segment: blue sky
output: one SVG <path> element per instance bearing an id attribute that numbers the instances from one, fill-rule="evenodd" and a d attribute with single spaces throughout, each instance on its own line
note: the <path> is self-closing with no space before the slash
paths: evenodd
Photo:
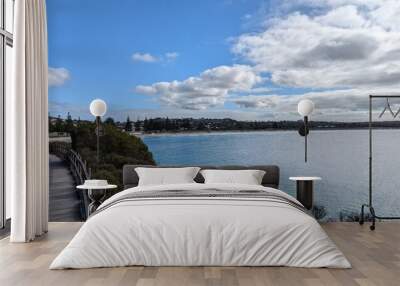
<path id="1" fill-rule="evenodd" d="M 208 68 L 220 65 L 229 65 L 235 62 L 229 50 L 229 38 L 237 35 L 245 29 L 243 19 L 244 15 L 252 13 L 258 9 L 258 1 L 238 1 L 234 3 L 227 1 L 136 1 L 126 0 L 115 2 L 100 0 L 48 0 L 47 4 L 49 44 L 49 67 L 65 67 L 70 72 L 70 78 L 60 87 L 50 87 L 50 101 L 87 107 L 92 99 L 99 97 L 104 99 L 114 108 L 158 108 L 159 105 L 146 95 L 137 94 L 133 91 L 135 86 L 141 84 L 150 84 L 157 81 L 183 80 L 189 76 L 197 74 Z M 177 59 L 171 60 L 164 59 L 153 63 L 142 62 L 132 60 L 133 53 L 149 53 L 157 57 L 165 57 L 165 53 L 178 53 Z"/>
<path id="2" fill-rule="evenodd" d="M 229 117 L 247 120 L 274 119 L 297 119 L 296 104 L 302 98 L 311 98 L 318 108 L 314 116 L 324 119 L 360 120 L 365 115 L 366 103 L 365 96 L 373 91 L 397 92 L 400 79 L 400 62 L 396 53 L 400 48 L 394 39 L 400 39 L 400 23 L 395 19 L 400 7 L 398 1 L 358 0 L 297 0 L 293 1 L 227 0 L 188 1 L 180 0 L 161 1 L 47 0 L 49 47 L 49 92 L 50 114 L 64 116 L 69 111 L 75 117 L 90 118 L 88 107 L 91 100 L 102 97 L 109 105 L 108 115 L 122 121 L 129 114 L 132 118 L 161 116 L 178 117 Z"/>

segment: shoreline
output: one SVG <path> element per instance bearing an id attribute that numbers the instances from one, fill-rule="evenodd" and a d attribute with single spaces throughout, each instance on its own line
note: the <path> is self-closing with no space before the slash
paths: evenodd
<path id="1" fill-rule="evenodd" d="M 136 136 L 141 137 L 171 136 L 190 135 L 209 135 L 216 134 L 214 135 L 231 134 L 253 133 L 280 132 L 297 132 L 297 129 L 268 129 L 264 130 L 231 130 L 209 131 L 193 131 L 171 132 L 161 132 L 133 134 Z M 311 128 L 309 132 L 316 131 L 351 131 L 356 130 L 354 131 L 364 130 L 368 131 L 370 129 L 367 127 L 359 127 L 357 128 Z M 400 129 L 400 127 L 374 127 L 373 130 L 385 130 Z"/>

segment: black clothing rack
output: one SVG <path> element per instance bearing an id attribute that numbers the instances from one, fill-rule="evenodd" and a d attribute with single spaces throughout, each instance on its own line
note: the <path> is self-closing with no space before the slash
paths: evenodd
<path id="1" fill-rule="evenodd" d="M 370 213 L 372 217 L 372 224 L 370 225 L 370 229 L 373 230 L 375 229 L 375 225 L 376 219 L 382 219 L 387 220 L 400 219 L 400 217 L 385 217 L 376 215 L 373 205 L 372 194 L 372 170 L 373 172 L 372 165 L 372 137 L 373 131 L 372 133 L 373 128 L 372 123 L 373 122 L 372 115 L 372 102 L 374 98 L 386 98 L 387 102 L 391 98 L 400 98 L 400 95 L 369 95 L 369 200 L 368 204 L 364 204 L 361 206 L 360 225 L 364 224 L 364 208 L 369 208 Z M 386 111 L 386 106 L 385 108 L 381 115 Z M 399 112 L 397 112 L 393 118 L 397 116 Z"/>

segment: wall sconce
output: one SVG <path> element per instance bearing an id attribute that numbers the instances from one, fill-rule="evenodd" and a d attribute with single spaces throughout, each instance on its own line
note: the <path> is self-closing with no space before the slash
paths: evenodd
<path id="1" fill-rule="evenodd" d="M 90 111 L 92 115 L 96 117 L 96 125 L 97 145 L 97 166 L 99 163 L 99 139 L 101 130 L 100 129 L 100 118 L 106 114 L 107 108 L 106 102 L 100 99 L 96 99 L 92 101 L 90 105 Z"/>
<path id="2" fill-rule="evenodd" d="M 300 135 L 305 137 L 305 162 L 307 162 L 307 136 L 309 133 L 308 120 L 308 116 L 313 112 L 314 108 L 314 104 L 311 100 L 307 99 L 303 99 L 305 100 L 301 100 L 298 104 L 298 113 L 302 116 L 304 117 L 304 125 L 302 125 L 299 129 L 299 133 Z"/>

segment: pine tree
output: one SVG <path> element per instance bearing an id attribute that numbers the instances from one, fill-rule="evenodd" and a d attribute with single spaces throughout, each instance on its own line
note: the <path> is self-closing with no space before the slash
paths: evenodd
<path id="1" fill-rule="evenodd" d="M 127 132 L 131 132 L 132 130 L 132 123 L 128 115 L 125 126 L 125 131 Z"/>
<path id="2" fill-rule="evenodd" d="M 71 133 L 73 130 L 74 129 L 72 117 L 71 116 L 69 111 L 67 114 L 67 118 L 65 128 L 65 132 Z"/>

